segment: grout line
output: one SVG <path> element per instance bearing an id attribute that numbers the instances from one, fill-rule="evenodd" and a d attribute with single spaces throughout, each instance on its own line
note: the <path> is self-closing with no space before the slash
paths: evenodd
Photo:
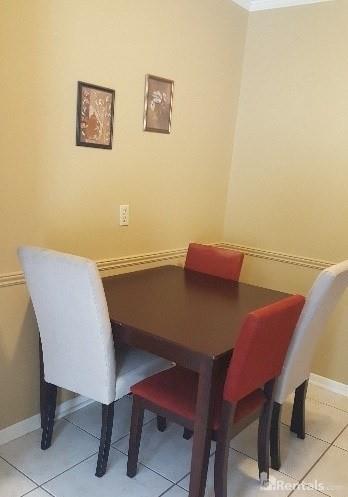
<path id="1" fill-rule="evenodd" d="M 176 486 L 180 486 L 179 487 L 187 492 L 188 492 L 187 489 L 181 486 L 180 485 L 181 482 L 191 474 L 191 470 L 176 482 Z M 209 455 L 209 465 L 210 463 L 210 459 L 212 459 L 215 454 L 215 451 Z"/>
<path id="2" fill-rule="evenodd" d="M 182 477 L 182 478 L 177 481 L 176 485 L 180 487 L 182 489 L 186 491 L 187 491 L 187 489 L 181 486 L 180 485 L 181 482 L 189 476 L 191 472 L 189 472 Z"/>
<path id="3" fill-rule="evenodd" d="M 77 424 L 65 418 L 62 418 L 66 421 L 81 431 L 91 436 L 95 439 L 99 441 L 100 441 L 100 438 L 95 435 L 92 433 L 91 433 Z"/>
<path id="4" fill-rule="evenodd" d="M 306 477 L 318 463 L 330 449 L 331 448 L 332 448 L 334 443 L 340 436 L 347 427 L 348 425 L 343 428 L 333 441 L 328 447 L 321 455 L 316 461 L 309 469 L 301 479 L 300 478 L 299 484 L 303 482 Z M 287 496 L 289 497 L 294 493 L 295 489 Z M 323 494 L 326 495 L 328 494 Z"/>
<path id="5" fill-rule="evenodd" d="M 79 425 L 75 422 L 71 421 L 72 420 L 65 418 L 61 418 L 63 419 L 87 434 L 90 435 L 99 441 L 100 441 L 100 437 L 97 436 Z M 111 442 L 111 446 L 112 446 L 120 441 L 126 437 L 129 436 L 130 432 L 128 431 L 127 433 L 122 435 L 118 438 Z M 143 427 L 150 423 L 150 422 L 154 420 L 154 417 L 143 423 Z M 117 422 L 117 416 L 115 416 L 116 424 Z"/>
<path id="6" fill-rule="evenodd" d="M 67 420 L 65 420 L 75 427 L 80 431 L 83 433 L 84 433 L 94 438 L 94 439 L 99 441 L 100 443 L 100 439 L 94 435 L 90 433 L 84 429 L 79 426 L 74 424 L 75 423 L 71 423 Z M 94 454 L 97 453 L 96 451 Z M 58 421 L 60 421 L 59 419 Z"/>
<path id="7" fill-rule="evenodd" d="M 330 444 L 330 446 L 333 442 L 328 441 L 318 437 L 318 436 L 311 434 L 313 433 L 305 432 L 305 435 L 317 440 L 321 441 L 327 444 Z M 286 426 L 284 427 L 290 428 L 290 425 L 286 424 L 286 423 L 281 421 L 281 425 Z M 292 431 L 291 433 L 293 433 Z M 295 433 L 294 435 L 296 435 Z"/>
<path id="8" fill-rule="evenodd" d="M 251 456 L 237 449 L 233 448 L 230 445 L 229 449 L 257 463 L 258 461 L 258 459 Z M 281 474 L 282 475 L 289 477 L 293 480 L 294 480 L 298 483 L 299 481 L 294 476 L 284 472 L 285 471 L 277 470 L 273 470 L 276 472 Z M 270 465 L 270 469 L 272 469 L 271 467 Z"/>
<path id="9" fill-rule="evenodd" d="M 139 460 L 138 465 L 142 466 L 159 476 L 171 483 L 172 483 L 172 487 L 176 485 L 176 483 L 168 477 L 151 468 L 142 462 L 141 463 Z M 128 457 L 128 455 L 119 449 L 118 449 L 114 447 L 112 448 L 117 451 L 126 457 Z M 168 490 L 167 488 L 166 492 Z"/>
<path id="10" fill-rule="evenodd" d="M 52 497 L 56 497 L 56 496 L 47 490 L 43 488 L 40 486 L 38 487 L 36 487 L 38 488 L 31 491 L 32 492 L 33 492 L 39 489 L 46 493 L 50 496 Z M 26 497 L 28 495 L 30 496 L 30 492 L 29 494 L 24 494 L 26 495 L 24 496 L 20 496 L 22 497 Z"/>
<path id="11" fill-rule="evenodd" d="M 332 444 L 332 447 L 339 449 L 345 452 L 348 452 L 348 449 L 343 448 L 336 445 Z"/>
<path id="12" fill-rule="evenodd" d="M 300 487 L 299 485 L 301 485 L 302 488 L 302 485 L 299 481 L 296 486 L 290 493 L 287 497 L 289 497 L 295 493 Z M 326 497 L 332 497 L 330 495 L 320 491 L 316 488 L 312 489 L 317 492 Z M 305 490 L 308 491 L 313 488 L 309 485 L 304 484 L 305 486 Z"/>
<path id="13" fill-rule="evenodd" d="M 346 412 L 344 413 L 348 414 L 348 410 L 335 406 L 327 402 L 319 400 L 316 398 L 312 397 L 309 395 L 308 394 L 307 399 L 313 402 L 316 402 L 322 405 L 325 405 L 341 412 Z M 341 395 L 336 393 L 330 391 L 331 393 L 337 395 Z M 323 388 L 322 386 L 321 388 Z"/>
<path id="14" fill-rule="evenodd" d="M 82 460 L 66 469 L 60 473 L 51 478 L 39 485 L 39 487 L 46 491 L 46 489 L 42 487 L 56 478 L 62 475 L 76 467 L 86 461 L 98 454 L 98 452 L 96 452 L 86 457 Z"/>
<path id="15" fill-rule="evenodd" d="M 56 478 L 76 467 L 91 458 L 95 456 L 99 452 L 96 452 L 70 467 L 38 486 L 37 488 L 41 488 L 45 491 L 47 492 L 47 491 L 43 486 L 50 482 Z M 175 482 L 174 482 L 167 477 L 150 468 L 144 464 L 140 462 L 138 464 L 144 467 L 158 476 L 159 476 L 167 481 L 172 484 L 165 492 L 166 492 L 174 486 L 175 486 Z M 121 454 L 127 456 L 127 454 L 124 454 L 122 451 L 111 446 L 112 449 Z M 37 485 L 37 483 L 33 482 L 34 483 Z"/>
<path id="16" fill-rule="evenodd" d="M 53 497 L 57 497 L 56 496 L 47 490 L 40 487 L 38 488 L 41 488 L 42 491 L 46 492 L 49 496 Z"/>
<path id="17" fill-rule="evenodd" d="M 18 497 L 26 497 L 26 496 L 40 488 L 41 487 L 37 487 L 25 493 Z"/>
<path id="18" fill-rule="evenodd" d="M 25 493 L 18 497 L 25 497 L 29 495 L 33 492 L 41 488 L 38 485 L 37 487 Z"/>
<path id="19" fill-rule="evenodd" d="M 14 464 L 7 460 L 4 456 L 0 456 L 0 459 L 2 459 L 9 465 L 17 471 L 24 476 L 34 484 L 36 485 L 36 488 L 40 487 L 38 486 L 40 485 L 31 478 L 25 474 L 25 473 L 15 466 L 14 465 Z M 31 489 L 34 490 L 36 489 Z"/>
<path id="20" fill-rule="evenodd" d="M 347 409 L 340 407 L 338 407 L 327 401 L 322 401 L 315 397 L 313 397 L 309 394 L 308 393 L 306 397 L 306 401 L 309 400 L 309 401 L 330 407 L 338 411 L 348 414 L 348 407 Z M 319 387 L 334 395 L 336 395 L 342 397 L 342 395 L 324 388 L 325 387 Z M 293 404 L 293 399 L 292 397 L 290 403 Z M 284 404 L 288 401 L 284 401 L 283 406 Z"/>
<path id="21" fill-rule="evenodd" d="M 173 485 L 166 490 L 161 494 L 160 495 L 159 497 L 162 497 L 166 495 L 164 494 L 166 494 L 172 489 L 175 487 L 175 484 Z"/>
<path id="22" fill-rule="evenodd" d="M 119 442 L 124 439 L 131 434 L 129 433 L 131 432 L 127 432 L 127 434 L 123 435 L 118 439 L 112 442 L 111 444 L 115 449 L 114 444 L 120 443 Z M 155 417 L 154 417 L 149 420 L 143 423 L 143 427 L 147 426 L 149 424 L 155 420 Z M 123 453 L 125 453 L 119 449 L 118 450 Z M 126 454 L 127 456 L 127 453 Z"/>
<path id="23" fill-rule="evenodd" d="M 231 447 L 229 447 L 230 450 L 235 452 L 257 463 L 259 459 L 255 458 L 254 458 L 243 452 L 241 452 L 241 451 Z M 298 480 L 294 476 L 279 470 L 272 470 L 274 471 L 290 478 L 298 483 Z M 271 467 L 271 465 L 269 469 L 273 469 Z"/>

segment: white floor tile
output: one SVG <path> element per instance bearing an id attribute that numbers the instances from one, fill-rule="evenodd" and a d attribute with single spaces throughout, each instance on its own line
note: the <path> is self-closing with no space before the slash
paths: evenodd
<path id="1" fill-rule="evenodd" d="M 331 443 L 348 423 L 348 413 L 310 398 L 307 398 L 306 403 L 306 418 L 305 425 L 306 433 Z M 285 402 L 283 406 L 282 411 L 282 422 L 290 426 L 291 423 L 292 403 Z"/>
<path id="2" fill-rule="evenodd" d="M 101 412 L 102 408 L 100 403 L 93 403 L 77 411 L 66 417 L 67 420 L 87 431 L 89 433 L 96 437 L 100 438 L 101 424 Z M 129 433 L 132 405 L 132 399 L 128 396 L 126 396 L 116 402 L 115 407 L 114 421 L 112 437 L 112 443 L 118 440 Z M 155 416 L 147 410 L 144 419 L 145 424 Z"/>
<path id="3" fill-rule="evenodd" d="M 127 456 L 111 448 L 108 467 L 106 474 L 101 478 L 94 477 L 94 471 L 96 464 L 97 456 L 94 456 L 45 484 L 44 488 L 56 497 L 110 497 L 114 496 L 141 497 L 158 497 L 167 489 L 172 485 L 169 481 L 140 465 L 138 473 L 135 478 L 127 478 L 126 473 Z"/>
<path id="4" fill-rule="evenodd" d="M 51 497 L 50 494 L 49 494 L 41 488 L 37 488 L 37 489 L 33 491 L 28 494 L 25 495 L 25 497 Z"/>
<path id="5" fill-rule="evenodd" d="M 327 443 L 307 435 L 305 440 L 297 439 L 296 435 L 292 434 L 287 426 L 281 424 L 281 459 L 282 463 L 280 471 L 292 477 L 297 480 L 300 480 L 319 458 L 328 447 Z M 231 441 L 231 447 L 246 455 L 257 460 L 257 429 L 258 423 L 256 422 L 247 428 Z"/>
<path id="6" fill-rule="evenodd" d="M 333 497 L 347 497 L 348 493 L 348 452 L 332 446 L 325 454 L 319 462 L 317 463 L 304 480 L 306 484 L 310 484 L 312 485 L 316 483 L 323 485 L 323 491 L 324 493 Z"/>
<path id="7" fill-rule="evenodd" d="M 256 460 L 257 460 L 257 448 L 258 426 L 258 421 L 255 421 L 230 441 L 230 447 L 240 452 L 249 456 Z"/>
<path id="8" fill-rule="evenodd" d="M 173 487 L 162 496 L 164 497 L 188 497 L 188 492 L 180 487 L 176 486 Z"/>
<path id="9" fill-rule="evenodd" d="M 307 393 L 307 397 L 320 402 L 348 412 L 348 397 L 330 391 L 322 387 L 309 383 Z"/>
<path id="10" fill-rule="evenodd" d="M 173 423 L 169 423 L 165 432 L 158 432 L 156 425 L 156 419 L 144 426 L 142 436 L 139 457 L 139 461 L 149 468 L 157 472 L 175 483 L 186 475 L 190 470 L 192 447 L 192 438 L 188 441 L 183 438 L 183 428 Z M 129 436 L 128 436 L 113 445 L 123 452 L 128 453 Z"/>
<path id="11" fill-rule="evenodd" d="M 0 446 L 0 455 L 16 467 L 30 478 L 40 485 L 91 455 L 97 451 L 99 447 L 99 441 L 93 437 L 85 433 L 65 420 L 62 420 L 55 423 L 53 439 L 51 447 L 43 452 L 40 447 L 41 437 L 41 429 L 37 430 L 4 445 Z"/>
<path id="12" fill-rule="evenodd" d="M 335 446 L 339 447 L 348 451 L 348 427 L 347 427 L 334 443 Z"/>
<path id="13" fill-rule="evenodd" d="M 259 482 L 258 467 L 256 461 L 230 450 L 229 464 L 228 469 L 228 497 L 250 497 L 267 495 L 268 493 L 263 487 L 261 487 Z M 291 492 L 295 486 L 296 480 L 272 470 L 270 472 L 270 483 L 273 489 L 268 494 L 274 497 L 287 497 Z M 214 461 L 214 455 L 210 459 L 205 497 L 214 497 L 213 479 Z M 183 480 L 178 484 L 187 490 L 189 489 L 189 476 Z M 275 488 L 278 484 L 279 488 Z"/>
<path id="14" fill-rule="evenodd" d="M 0 497 L 19 497 L 28 492 L 36 487 L 35 484 L 6 462 L 0 458 Z"/>

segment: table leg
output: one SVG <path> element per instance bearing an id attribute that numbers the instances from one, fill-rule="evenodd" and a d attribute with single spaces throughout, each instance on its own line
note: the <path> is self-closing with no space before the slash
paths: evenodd
<path id="1" fill-rule="evenodd" d="M 213 410 L 214 388 L 214 381 L 216 373 L 215 363 L 211 360 L 207 360 L 202 362 L 199 379 L 196 408 L 196 418 L 194 426 L 193 445 L 191 467 L 191 473 L 189 491 L 189 497 L 204 497 L 207 474 L 211 442 L 211 430 L 207 428 L 211 425 Z"/>

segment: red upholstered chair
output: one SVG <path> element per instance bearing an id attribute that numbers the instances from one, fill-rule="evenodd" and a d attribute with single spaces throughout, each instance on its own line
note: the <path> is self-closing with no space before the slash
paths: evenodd
<path id="1" fill-rule="evenodd" d="M 226 249 L 195 243 L 190 243 L 188 249 L 185 265 L 185 269 L 191 270 L 226 279 L 231 280 L 238 281 L 240 274 L 244 256 L 243 253 Z"/>
<path id="2" fill-rule="evenodd" d="M 217 441 L 214 474 L 215 497 L 227 497 L 227 467 L 230 439 L 259 417 L 258 448 L 258 463 L 261 482 L 267 481 L 269 473 L 269 437 L 271 416 L 273 404 L 273 388 L 275 380 L 280 374 L 288 346 L 305 301 L 304 296 L 294 295 L 249 313 L 241 328 L 228 369 L 222 373 L 215 386 L 215 400 L 211 426 L 211 438 Z M 196 414 L 195 410 L 198 382 L 198 374 L 177 366 L 171 369 L 152 376 L 131 387 L 133 395 L 133 406 L 128 458 L 127 475 L 133 477 L 136 473 L 144 412 L 145 408 L 162 416 L 167 417 L 193 431 Z"/>

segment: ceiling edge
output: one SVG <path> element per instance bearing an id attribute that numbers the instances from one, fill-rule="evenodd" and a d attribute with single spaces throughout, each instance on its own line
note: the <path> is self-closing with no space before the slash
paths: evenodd
<path id="1" fill-rule="evenodd" d="M 334 0 L 232 0 L 237 4 L 250 12 L 280 8 L 304 5 L 333 1 Z"/>

